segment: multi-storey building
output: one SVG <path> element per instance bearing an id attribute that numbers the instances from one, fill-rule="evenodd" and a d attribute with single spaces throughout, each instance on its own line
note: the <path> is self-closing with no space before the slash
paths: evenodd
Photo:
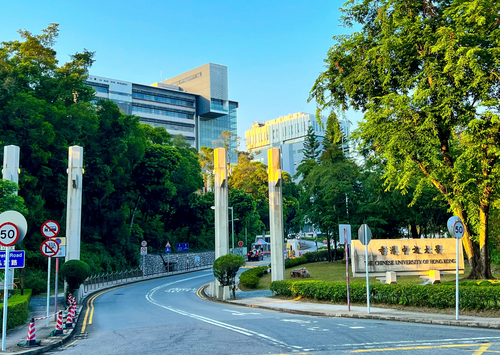
<path id="1" fill-rule="evenodd" d="M 206 146 L 214 148 L 222 146 L 221 135 L 223 131 L 231 131 L 236 138 L 237 130 L 237 114 L 238 102 L 228 100 L 228 84 L 227 67 L 217 64 L 209 63 L 163 82 L 146 85 L 138 84 L 126 81 L 91 75 L 88 76 L 87 84 L 95 88 L 97 98 L 112 100 L 127 114 L 132 114 L 140 117 L 141 121 L 155 127 L 160 126 L 165 128 L 171 134 L 182 134 L 189 143 L 198 149 L 202 146 Z M 230 143 L 229 150 L 236 149 L 235 140 Z M 236 162 L 235 157 L 232 162 Z"/>
<path id="2" fill-rule="evenodd" d="M 162 82 L 164 84 L 175 85 L 180 87 L 186 92 L 197 94 L 197 114 L 199 118 L 198 123 L 199 146 L 218 147 L 222 146 L 221 138 L 222 132 L 226 131 L 232 132 L 234 139 L 230 140 L 229 145 L 229 151 L 234 152 L 237 148 L 236 144 L 237 128 L 237 114 L 238 102 L 229 100 L 228 89 L 228 76 L 227 67 L 222 65 L 212 63 L 208 63 L 204 65 L 169 79 Z M 237 159 L 236 154 L 229 154 L 232 163 L 236 163 Z"/>
<path id="3" fill-rule="evenodd" d="M 326 133 L 324 129 L 326 122 L 326 117 L 322 117 L 323 127 L 317 121 L 315 115 L 300 112 L 261 123 L 254 123 L 251 129 L 245 132 L 246 146 L 247 150 L 254 153 L 254 160 L 260 161 L 267 165 L 267 150 L 270 148 L 280 148 L 282 161 L 282 169 L 287 172 L 293 177 L 297 171 L 297 167 L 301 162 L 304 157 L 304 143 L 310 125 L 321 143 Z M 341 129 L 346 137 L 350 134 L 349 124 L 345 121 L 341 121 Z M 347 144 L 343 146 L 344 152 L 348 152 Z"/>

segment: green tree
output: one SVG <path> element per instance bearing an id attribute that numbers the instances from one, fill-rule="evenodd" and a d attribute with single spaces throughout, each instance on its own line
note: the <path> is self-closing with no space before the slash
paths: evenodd
<path id="1" fill-rule="evenodd" d="M 232 286 L 233 298 L 235 300 L 235 278 L 238 271 L 241 266 L 245 265 L 245 259 L 240 255 L 226 254 L 216 259 L 213 264 L 213 272 L 216 279 L 220 282 L 222 286 Z"/>
<path id="2" fill-rule="evenodd" d="M 18 211 L 24 215 L 28 215 L 28 211 L 25 205 L 23 198 L 17 195 L 16 193 L 19 189 L 17 184 L 7 180 L 0 179 L 0 213 L 11 210 Z"/>
<path id="3" fill-rule="evenodd" d="M 316 100 L 320 110 L 327 108 L 356 109 L 364 112 L 364 120 L 360 126 L 359 136 L 372 153 L 383 158 L 387 167 L 384 177 L 389 187 L 406 191 L 415 178 L 418 186 L 429 182 L 444 196 L 454 214 L 460 216 L 466 227 L 463 243 L 471 266 L 470 278 L 491 278 L 488 232 L 490 206 L 497 193 L 499 161 L 498 156 L 500 119 L 498 115 L 499 61 L 498 40 L 500 33 L 498 23 L 499 3 L 482 1 L 423 1 L 409 2 L 401 0 L 362 1 L 349 2 L 344 5 L 342 23 L 347 26 L 358 25 L 360 30 L 349 35 L 335 37 L 336 43 L 328 52 L 326 71 L 319 76 L 312 89 L 310 99 Z"/>
<path id="4" fill-rule="evenodd" d="M 304 156 L 303 161 L 311 159 L 312 160 L 317 160 L 320 154 L 320 143 L 312 127 L 313 126 L 309 126 L 303 145 L 304 147 L 303 152 Z"/>
<path id="5" fill-rule="evenodd" d="M 80 286 L 90 274 L 90 268 L 88 264 L 80 260 L 69 260 L 62 265 L 60 271 L 61 277 L 64 278 L 68 285 L 68 293 L 74 293 Z"/>

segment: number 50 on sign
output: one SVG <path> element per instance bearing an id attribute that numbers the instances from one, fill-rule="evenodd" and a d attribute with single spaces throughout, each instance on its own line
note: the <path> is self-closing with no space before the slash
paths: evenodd
<path id="1" fill-rule="evenodd" d="M 14 246 L 19 238 L 19 231 L 18 227 L 14 224 L 10 222 L 6 222 L 1 225 L 0 226 L 0 245 L 5 246 Z"/>

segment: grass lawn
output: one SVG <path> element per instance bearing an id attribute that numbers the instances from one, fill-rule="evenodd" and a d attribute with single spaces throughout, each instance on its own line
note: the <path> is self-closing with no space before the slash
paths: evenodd
<path id="1" fill-rule="evenodd" d="M 311 278 L 305 280 L 317 280 L 335 282 L 346 282 L 346 268 L 344 259 L 330 263 L 326 261 L 322 262 L 317 262 L 299 265 L 285 270 L 285 276 L 287 280 L 290 279 L 290 271 L 294 269 L 304 267 L 309 271 Z M 423 279 L 418 276 L 402 276 L 398 278 L 398 284 L 422 284 Z M 262 290 L 269 289 L 271 282 L 271 275 L 265 275 L 261 278 L 257 289 Z M 350 282 L 355 282 L 366 283 L 366 276 L 353 278 L 351 270 L 351 265 L 349 265 L 349 272 Z M 442 281 L 455 281 L 455 274 L 445 274 L 440 276 Z M 492 265 L 492 269 L 495 277 L 500 278 L 500 270 Z M 467 262 L 465 265 L 465 273 L 460 275 L 460 278 L 467 276 L 470 268 Z M 380 283 L 381 282 L 374 277 L 370 277 L 370 284 Z M 242 290 L 248 290 L 244 288 L 240 286 Z"/>

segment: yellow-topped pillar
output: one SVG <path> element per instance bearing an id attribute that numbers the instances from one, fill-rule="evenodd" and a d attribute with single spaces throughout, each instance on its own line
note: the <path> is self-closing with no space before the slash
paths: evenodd
<path id="1" fill-rule="evenodd" d="M 270 222 L 271 250 L 271 275 L 272 281 L 278 281 L 285 280 L 284 251 L 283 209 L 282 186 L 282 173 L 280 161 L 280 150 L 277 148 L 268 149 L 268 176 L 269 198 L 269 206 L 270 210 L 269 217 Z"/>

